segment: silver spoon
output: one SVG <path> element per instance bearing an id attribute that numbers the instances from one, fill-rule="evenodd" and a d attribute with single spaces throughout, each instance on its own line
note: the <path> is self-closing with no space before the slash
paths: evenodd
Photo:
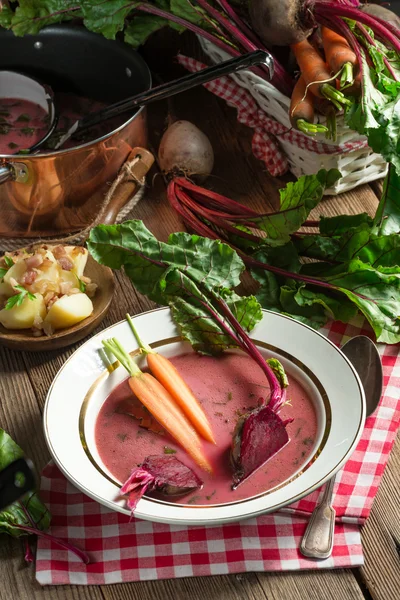
<path id="1" fill-rule="evenodd" d="M 367 336 L 356 336 L 344 344 L 341 350 L 353 365 L 359 376 L 365 390 L 367 416 L 371 415 L 378 406 L 382 394 L 383 378 L 382 365 L 378 351 L 374 343 Z M 318 559 L 326 559 L 331 555 L 333 546 L 333 538 L 336 512 L 332 506 L 333 491 L 336 475 L 330 479 L 326 485 L 322 499 L 313 512 L 300 545 L 300 551 L 306 557 Z"/>

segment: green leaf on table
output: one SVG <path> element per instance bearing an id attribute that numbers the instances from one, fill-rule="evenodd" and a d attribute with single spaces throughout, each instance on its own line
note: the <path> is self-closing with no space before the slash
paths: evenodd
<path id="1" fill-rule="evenodd" d="M 0 512 L 0 533 L 6 533 L 12 536 L 17 537 L 28 534 L 25 531 L 18 529 L 18 526 L 32 526 L 32 521 L 37 529 L 45 530 L 49 527 L 51 518 L 49 511 L 35 492 L 28 492 L 21 500 L 16 502 L 9 506 L 4 510 Z M 16 460 L 24 456 L 24 454 L 22 450 L 3 429 L 0 429 L 0 471 Z"/>
<path id="2" fill-rule="evenodd" d="M 220 311 L 221 303 L 226 304 L 244 329 L 251 330 L 262 317 L 260 305 L 254 297 L 239 297 L 232 289 L 239 285 L 241 275 L 245 268 L 243 262 L 232 248 L 221 242 L 186 233 L 175 233 L 170 235 L 167 243 L 159 242 L 141 221 L 128 221 L 119 225 L 110 226 L 100 225 L 92 229 L 87 244 L 90 254 L 99 262 L 115 269 L 125 268 L 125 272 L 139 291 L 158 303 L 170 306 L 174 318 L 181 330 L 183 335 L 198 351 L 214 353 L 236 345 L 232 337 L 226 334 L 226 322 Z"/>
<path id="3" fill-rule="evenodd" d="M 339 236 L 347 232 L 351 229 L 357 228 L 365 224 L 372 228 L 373 220 L 366 212 L 354 215 L 342 215 L 331 217 L 320 216 L 319 229 L 321 235 L 328 236 Z"/>
<path id="4" fill-rule="evenodd" d="M 124 41 L 135 48 L 137 48 L 145 43 L 151 34 L 170 24 L 170 22 L 161 17 L 143 14 L 144 15 L 136 15 L 131 18 L 124 31 Z"/>
<path id="5" fill-rule="evenodd" d="M 20 36 L 28 34 L 36 34 L 45 26 L 64 21 L 82 17 L 81 6 L 73 0 L 20 0 L 11 21 L 11 27 L 15 35 Z"/>
<path id="6" fill-rule="evenodd" d="M 358 260 L 353 260 L 346 264 L 340 265 L 335 269 L 331 269 L 331 274 L 324 278 L 334 289 L 343 293 L 353 302 L 364 315 L 374 330 L 378 342 L 393 344 L 400 341 L 400 267 L 383 267 L 375 268 Z"/>
<path id="7" fill-rule="evenodd" d="M 374 233 L 385 235 L 400 232 L 400 176 L 393 165 L 389 165 L 389 168 L 387 176 L 384 182 L 383 192 L 374 220 Z"/>
<path id="8" fill-rule="evenodd" d="M 258 228 L 265 232 L 270 240 L 274 240 L 283 243 L 290 241 L 290 234 L 295 233 L 307 218 L 310 212 L 322 199 L 325 189 L 329 187 L 340 178 L 341 175 L 339 171 L 335 169 L 328 170 L 321 170 L 315 175 L 307 175 L 300 177 L 296 182 L 289 182 L 285 188 L 279 190 L 280 194 L 280 211 L 262 215 L 259 217 L 248 219 L 256 224 Z"/>
<path id="9" fill-rule="evenodd" d="M 85 0 L 80 4 L 84 19 L 84 25 L 93 32 L 100 33 L 109 39 L 115 39 L 116 34 L 124 29 L 126 18 L 139 2 L 132 2 L 121 0 L 104 1 L 92 0 Z"/>
<path id="10" fill-rule="evenodd" d="M 5 4 L 1 4 L 0 9 L 0 26 L 8 30 L 11 26 L 11 22 L 14 15 L 14 14 L 10 7 Z"/>

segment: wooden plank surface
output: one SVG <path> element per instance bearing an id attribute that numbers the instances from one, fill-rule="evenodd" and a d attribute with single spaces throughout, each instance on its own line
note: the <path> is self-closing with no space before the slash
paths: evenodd
<path id="1" fill-rule="evenodd" d="M 238 600 L 244 598 L 259 600 L 292 599 L 297 600 L 360 599 L 365 598 L 392 600 L 398 597 L 400 522 L 400 443 L 396 444 L 370 517 L 363 531 L 363 540 L 366 563 L 363 569 L 273 574 L 246 574 L 94 587 L 69 586 L 42 588 L 35 582 L 33 567 L 25 564 L 20 541 L 0 536 L 0 600 L 85 600 L 89 599 L 124 600 L 183 600 L 187 598 L 194 600 Z M 278 190 L 288 178 L 272 179 L 252 155 L 250 146 L 251 134 L 246 128 L 237 124 L 234 111 L 205 91 L 197 90 L 175 98 L 172 108 L 178 118 L 189 118 L 210 136 L 216 153 L 215 177 L 208 181 L 213 188 L 254 207 L 266 210 L 277 206 Z M 65 350 L 33 354 L 21 353 L 0 349 L 0 422 L 33 459 L 38 468 L 42 468 L 49 458 L 42 433 L 41 414 L 49 385 L 67 357 L 75 350 L 76 346 Z M 153 183 L 150 178 L 146 196 L 135 209 L 133 215 L 144 220 L 145 224 L 162 240 L 171 232 L 183 229 L 180 219 L 172 212 L 166 200 L 163 180 L 158 176 Z M 354 191 L 328 199 L 314 212 L 328 215 L 366 211 L 372 214 L 377 204 L 377 196 L 371 186 L 364 186 Z M 116 294 L 109 314 L 101 327 L 106 327 L 123 318 L 126 312 L 137 313 L 152 307 L 152 303 L 134 291 L 130 282 L 118 272 Z M 170 68 L 177 46 L 176 38 L 157 63 L 157 71 L 168 79 L 181 73 L 178 67 Z M 154 107 L 150 112 L 151 141 L 155 144 L 164 127 L 166 115 L 164 105 Z M 147 58 L 152 63 L 152 53 L 148 51 Z"/>

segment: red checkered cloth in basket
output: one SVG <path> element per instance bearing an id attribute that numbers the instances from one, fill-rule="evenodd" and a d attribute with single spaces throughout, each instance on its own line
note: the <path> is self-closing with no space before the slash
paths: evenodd
<path id="1" fill-rule="evenodd" d="M 378 410 L 368 419 L 361 439 L 355 451 L 338 476 L 335 487 L 334 505 L 337 515 L 333 554 L 329 559 L 317 562 L 302 557 L 298 550 L 300 541 L 307 524 L 306 518 L 316 505 L 321 489 L 315 492 L 290 507 L 273 514 L 239 523 L 215 527 L 197 527 L 173 526 L 133 519 L 105 508 L 81 493 L 68 482 L 54 464 L 50 463 L 42 473 L 41 494 L 53 515 L 51 531 L 53 535 L 66 539 L 88 552 L 93 562 L 86 566 L 72 554 L 58 548 L 47 540 L 39 539 L 36 563 L 36 576 L 39 584 L 97 584 L 254 571 L 279 571 L 318 568 L 350 567 L 362 564 L 363 560 L 359 527 L 369 513 L 394 441 L 400 418 L 400 347 L 379 345 L 384 373 L 384 392 Z M 340 346 L 350 338 L 360 334 L 370 335 L 370 330 L 360 318 L 347 325 L 331 322 L 324 332 L 331 340 Z"/>
<path id="2" fill-rule="evenodd" d="M 338 145 L 330 145 L 316 140 L 293 129 L 289 129 L 281 123 L 268 115 L 259 107 L 256 101 L 248 91 L 239 86 L 232 78 L 225 76 L 205 84 L 204 87 L 237 109 L 237 117 L 239 122 L 251 127 L 255 131 L 252 141 L 252 149 L 255 156 L 264 162 L 271 176 L 282 176 L 288 169 L 288 162 L 284 151 L 279 144 L 279 139 L 287 141 L 302 149 L 320 154 L 334 155 L 347 153 L 367 147 L 367 141 L 349 142 Z M 177 56 L 178 62 L 188 70 L 194 72 L 204 69 L 206 65 L 192 58 L 180 54 Z"/>

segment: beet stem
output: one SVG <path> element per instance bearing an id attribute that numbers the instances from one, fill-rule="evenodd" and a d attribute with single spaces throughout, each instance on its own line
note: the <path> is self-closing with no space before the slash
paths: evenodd
<path id="1" fill-rule="evenodd" d="M 85 564 L 89 564 L 90 560 L 87 554 L 70 543 L 54 536 L 46 533 L 36 528 L 28 526 L 18 525 L 12 525 L 16 528 L 29 534 L 36 535 L 43 538 L 53 542 L 55 544 L 65 549 L 70 551 L 80 558 Z"/>

